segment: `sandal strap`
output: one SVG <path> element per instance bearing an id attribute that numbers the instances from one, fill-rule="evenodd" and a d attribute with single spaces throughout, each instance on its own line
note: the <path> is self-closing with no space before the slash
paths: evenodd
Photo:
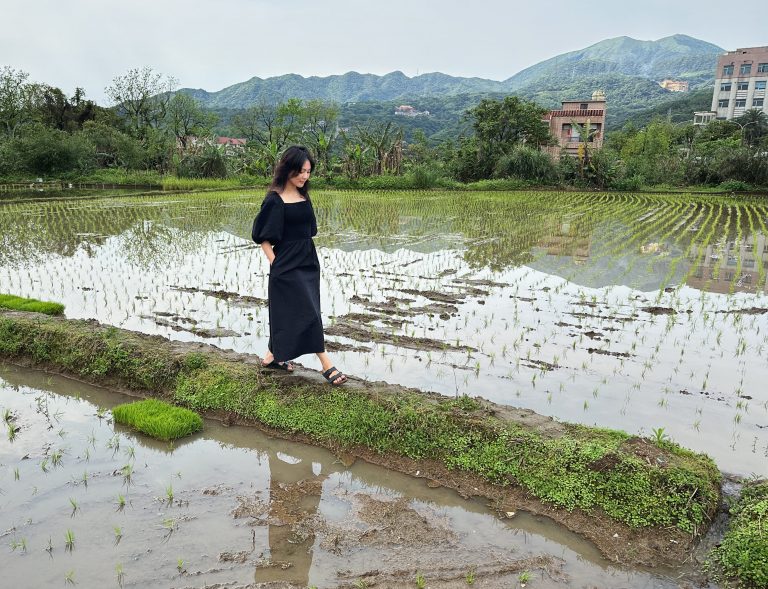
<path id="1" fill-rule="evenodd" d="M 327 379 L 329 379 L 331 374 L 335 371 L 340 373 L 340 371 L 334 366 L 333 366 L 321 374 Z M 338 376 L 331 379 L 334 380 L 339 377 Z"/>

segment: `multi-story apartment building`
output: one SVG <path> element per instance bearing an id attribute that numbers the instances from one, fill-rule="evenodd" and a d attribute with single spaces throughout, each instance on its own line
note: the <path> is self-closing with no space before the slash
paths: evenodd
<path id="1" fill-rule="evenodd" d="M 749 48 L 742 48 L 722 54 L 718 59 L 711 110 L 716 113 L 716 119 L 729 120 L 743 115 L 746 110 L 755 109 L 768 113 L 768 101 L 766 101 L 766 87 L 768 83 L 768 46 Z"/>
<path id="2" fill-rule="evenodd" d="M 558 145 L 545 148 L 547 152 L 554 157 L 558 157 L 562 153 L 572 156 L 578 156 L 580 147 L 586 143 L 590 150 L 602 148 L 605 128 L 606 103 L 605 94 L 601 91 L 594 91 L 591 100 L 575 101 L 562 101 L 562 109 L 551 111 L 545 115 L 544 121 L 549 127 L 550 134 L 557 140 Z M 585 124 L 589 124 L 590 130 L 588 137 L 581 137 L 580 129 L 582 132 Z"/>

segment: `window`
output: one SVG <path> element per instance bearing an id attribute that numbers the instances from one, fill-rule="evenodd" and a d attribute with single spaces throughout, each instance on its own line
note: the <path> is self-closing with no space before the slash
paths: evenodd
<path id="1" fill-rule="evenodd" d="M 580 110 L 587 110 L 588 108 L 588 104 L 584 103 L 581 103 L 580 106 Z"/>
<path id="2" fill-rule="evenodd" d="M 746 99 L 739 99 L 735 100 L 735 108 L 741 108 L 746 107 Z"/>
<path id="3" fill-rule="evenodd" d="M 727 99 L 720 99 L 718 102 L 718 108 L 727 108 L 729 105 L 729 100 Z"/>
<path id="4" fill-rule="evenodd" d="M 757 72 L 760 73 L 768 73 L 768 63 L 761 63 L 758 65 Z"/>
<path id="5" fill-rule="evenodd" d="M 737 84 L 737 91 L 744 91 L 748 90 L 749 85 L 749 81 L 739 81 Z"/>
<path id="6" fill-rule="evenodd" d="M 729 76 L 733 75 L 734 67 L 733 63 L 729 65 L 725 65 L 723 68 L 723 76 Z"/>
<path id="7" fill-rule="evenodd" d="M 764 99 L 762 98 L 755 98 L 754 100 L 753 98 L 752 106 L 755 107 L 763 107 L 764 105 Z"/>
<path id="8" fill-rule="evenodd" d="M 761 90 L 765 90 L 766 88 L 766 80 L 759 80 L 755 82 L 755 89 L 756 91 Z"/>
<path id="9" fill-rule="evenodd" d="M 731 91 L 731 87 L 732 87 L 730 82 L 726 83 L 721 83 L 720 90 L 722 92 L 727 92 Z"/>
<path id="10" fill-rule="evenodd" d="M 743 75 L 750 74 L 751 72 L 752 64 L 750 63 L 745 63 L 740 66 L 740 74 Z"/>

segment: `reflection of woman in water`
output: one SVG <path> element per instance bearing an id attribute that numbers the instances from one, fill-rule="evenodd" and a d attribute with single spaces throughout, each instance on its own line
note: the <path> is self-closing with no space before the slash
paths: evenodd
<path id="1" fill-rule="evenodd" d="M 286 150 L 276 167 L 272 184 L 262 204 L 261 209 L 254 222 L 252 236 L 254 241 L 260 244 L 270 264 L 268 292 L 270 338 L 267 353 L 263 360 L 263 366 L 288 371 L 294 370 L 291 360 L 303 354 L 316 353 L 321 363 L 323 375 L 331 385 L 342 385 L 348 378 L 333 365 L 325 350 L 320 304 L 320 266 L 312 238 L 317 232 L 316 220 L 309 196 L 309 177 L 315 163 L 305 147 L 293 146 Z"/>
<path id="2" fill-rule="evenodd" d="M 299 460 L 289 456 L 282 458 L 279 452 L 269 450 L 268 455 L 270 475 L 270 484 L 268 536 L 271 566 L 256 568 L 255 581 L 287 581 L 305 586 L 309 583 L 309 574 L 312 563 L 315 534 L 311 524 L 317 514 L 321 496 L 323 481 L 328 477 L 328 473 L 316 475 L 313 469 L 311 457 L 307 456 Z"/>

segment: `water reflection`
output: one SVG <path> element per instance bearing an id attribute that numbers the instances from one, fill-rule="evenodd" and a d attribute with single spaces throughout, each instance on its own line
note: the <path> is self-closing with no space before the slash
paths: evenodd
<path id="1" fill-rule="evenodd" d="M 589 543 L 543 518 L 519 514 L 513 519 L 500 520 L 480 501 L 466 501 L 448 489 L 429 489 L 422 481 L 360 462 L 348 469 L 325 450 L 263 436 L 251 428 L 227 427 L 206 420 L 205 431 L 184 445 L 158 447 L 142 435 L 124 434 L 118 452 L 103 445 L 115 432 L 107 419 L 99 419 L 96 409 L 127 400 L 124 396 L 63 378 L 0 364 L 2 405 L 13 412 L 22 430 L 14 443 L 0 445 L 0 486 L 3 490 L 3 513 L 11 538 L 26 538 L 28 555 L 5 555 L 2 578 L 15 586 L 55 586 L 66 571 L 73 570 L 81 586 L 103 586 L 120 562 L 134 586 L 155 587 L 198 585 L 240 586 L 253 582 L 290 582 L 300 586 L 348 586 L 359 578 L 374 575 L 385 587 L 403 584 L 402 571 L 424 570 L 427 575 L 479 569 L 478 581 L 490 587 L 506 587 L 515 580 L 514 561 L 525 559 L 535 576 L 555 587 L 623 586 L 635 589 L 676 587 L 675 581 L 655 573 L 617 569 L 603 559 Z M 134 483 L 127 488 L 114 473 L 125 460 L 129 448 L 135 466 Z M 46 473 L 38 466 L 48 447 L 64 450 L 62 464 Z M 66 529 L 72 529 L 78 542 L 70 554 L 60 550 L 60 538 Z M 177 500 L 172 505 L 157 495 L 166 484 L 171 476 Z M 114 510 L 115 498 L 124 494 L 128 503 L 124 510 Z M 70 516 L 68 498 L 77 499 L 79 512 Z M 50 556 L 43 550 L 51 536 L 56 546 Z M 89 475 L 90 485 L 78 484 L 84 469 Z M 114 529 L 121 529 L 122 541 L 113 543 Z M 36 410 L 43 402 L 50 411 L 48 416 Z M 13 480 L 13 466 L 19 470 L 19 480 Z"/>

